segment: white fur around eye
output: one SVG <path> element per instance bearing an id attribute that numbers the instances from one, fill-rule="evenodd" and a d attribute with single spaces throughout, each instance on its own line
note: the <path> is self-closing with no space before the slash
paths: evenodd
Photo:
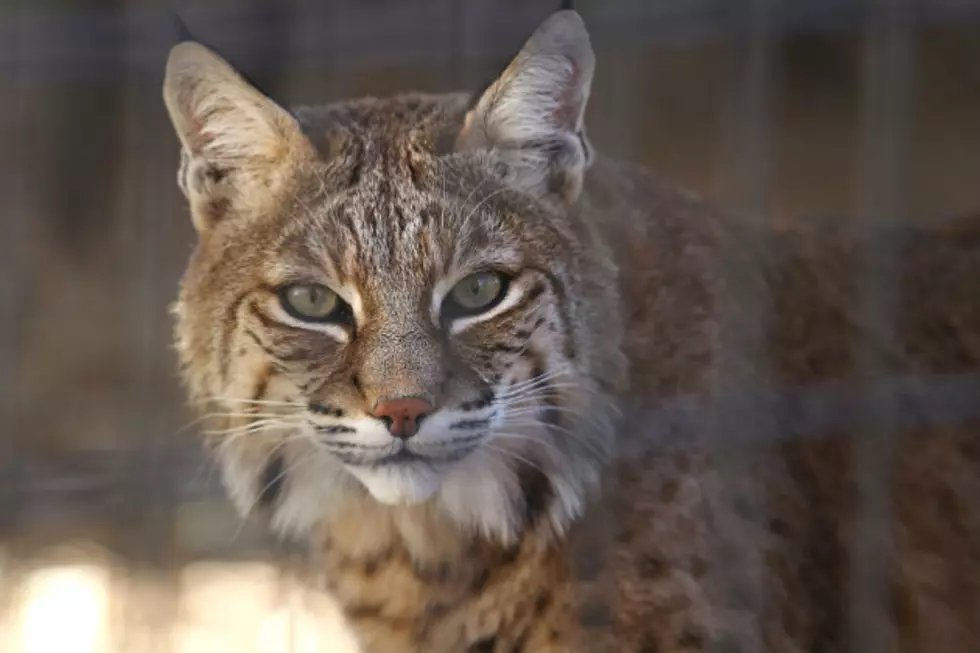
<path id="1" fill-rule="evenodd" d="M 292 316 L 282 307 L 278 298 L 270 299 L 267 306 L 273 317 L 277 320 L 287 325 L 311 331 L 319 332 L 329 336 L 337 341 L 345 344 L 350 342 L 350 332 L 342 326 L 329 323 L 309 322 L 298 319 Z"/>
<path id="2" fill-rule="evenodd" d="M 340 298 L 346 302 L 350 306 L 357 325 L 364 325 L 365 319 L 363 304 L 360 294 L 354 286 L 346 284 L 338 286 L 335 290 Z"/>
<path id="3" fill-rule="evenodd" d="M 433 289 L 430 308 L 430 319 L 434 325 L 439 326 L 440 324 L 441 307 L 445 298 L 459 280 L 452 277 L 446 277 L 438 281 Z"/>
<path id="4" fill-rule="evenodd" d="M 491 319 L 515 306 L 525 294 L 526 290 L 526 284 L 522 283 L 515 279 L 509 284 L 505 297 L 498 304 L 488 311 L 478 314 L 456 319 L 451 322 L 450 327 L 450 333 L 456 334 L 464 330 L 471 325 Z"/>

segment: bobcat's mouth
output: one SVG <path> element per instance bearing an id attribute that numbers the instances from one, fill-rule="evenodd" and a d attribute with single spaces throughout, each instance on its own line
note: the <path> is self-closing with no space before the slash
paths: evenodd
<path id="1" fill-rule="evenodd" d="M 336 451 L 332 452 L 377 501 L 388 504 L 409 504 L 423 502 L 439 492 L 445 479 L 456 465 L 471 455 L 477 449 L 486 434 L 474 434 L 442 442 L 422 444 L 410 441 L 396 441 L 384 447 L 366 447 L 353 450 Z"/>
<path id="2" fill-rule="evenodd" d="M 397 451 L 382 458 L 374 462 L 373 466 L 393 465 L 420 462 L 427 462 L 426 458 L 416 453 L 411 451 L 406 447 L 402 447 Z"/>
<path id="3" fill-rule="evenodd" d="M 346 465 L 375 468 L 415 464 L 435 466 L 451 465 L 463 459 L 473 452 L 486 435 L 478 434 L 426 445 L 414 445 L 410 442 L 397 441 L 388 446 L 382 448 L 346 446 L 338 448 L 328 445 L 331 452 Z"/>

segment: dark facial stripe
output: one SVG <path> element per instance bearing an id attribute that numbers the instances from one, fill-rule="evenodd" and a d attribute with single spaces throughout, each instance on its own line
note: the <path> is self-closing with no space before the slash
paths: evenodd
<path id="1" fill-rule="evenodd" d="M 496 317 L 495 320 L 507 315 L 518 315 L 522 313 L 530 311 L 540 292 L 533 296 L 529 293 L 525 294 L 520 301 Z M 530 335 L 526 330 L 522 333 L 515 333 L 514 335 L 525 340 Z"/>
<path id="2" fill-rule="evenodd" d="M 315 429 L 319 433 L 330 435 L 333 434 L 347 434 L 356 433 L 356 429 L 347 426 L 339 425 L 315 425 Z"/>
<path id="3" fill-rule="evenodd" d="M 516 338 L 519 344 L 512 344 L 512 342 L 500 342 L 489 345 L 487 349 L 492 352 L 497 353 L 522 355 L 526 350 L 529 341 L 535 330 L 544 323 L 544 318 L 538 318 L 530 328 L 515 328 L 511 333 L 512 338 Z M 545 291 L 544 285 L 539 283 L 532 286 L 522 299 L 505 313 L 513 315 L 531 311 L 535 302 Z M 565 346 L 568 351 L 568 341 L 566 336 Z"/>
<path id="4" fill-rule="evenodd" d="M 264 354 L 275 362 L 280 364 L 278 368 L 285 369 L 281 364 L 286 363 L 294 363 L 314 358 L 314 354 L 305 349 L 300 349 L 290 354 L 286 355 L 278 353 L 262 342 L 261 338 L 252 329 L 246 328 L 245 333 L 252 341 Z M 315 361 L 302 367 L 304 371 L 309 372 L 315 369 L 319 366 L 319 362 Z"/>
<path id="5" fill-rule="evenodd" d="M 251 397 L 253 401 L 264 399 L 268 385 L 275 373 L 275 369 L 273 365 L 266 365 L 261 371 L 255 383 Z"/>
<path id="6" fill-rule="evenodd" d="M 481 396 L 474 400 L 460 404 L 460 410 L 468 412 L 471 411 L 479 410 L 488 406 L 494 401 L 494 395 L 491 390 L 487 389 Z"/>
<path id="7" fill-rule="evenodd" d="M 485 638 L 484 638 L 472 645 L 469 649 L 469 653 L 494 653 L 496 646 L 497 640 L 496 636 L 490 636 Z"/>
<path id="8" fill-rule="evenodd" d="M 529 465 L 522 464 L 518 470 L 518 478 L 522 493 L 525 511 L 525 521 L 528 526 L 537 523 L 548 509 L 554 497 L 554 492 L 551 482 L 542 471 Z"/>
<path id="9" fill-rule="evenodd" d="M 537 379 L 545 374 L 545 370 L 542 359 L 537 352 L 532 349 L 527 349 L 523 352 L 522 359 L 526 360 L 531 368 L 531 372 L 528 381 L 532 381 Z"/>
<path id="10" fill-rule="evenodd" d="M 523 345 L 520 346 L 501 343 L 497 343 L 489 346 L 489 349 L 494 352 L 500 353 L 517 354 L 523 350 Z"/>
<path id="11" fill-rule="evenodd" d="M 356 143 L 352 149 L 352 152 L 348 154 L 348 158 L 352 161 L 347 179 L 347 187 L 352 188 L 356 186 L 360 183 L 364 166 L 363 147 L 360 143 Z"/>
<path id="12" fill-rule="evenodd" d="M 518 329 L 514 331 L 514 336 L 524 341 L 526 341 L 530 339 L 532 335 L 532 331 L 524 329 Z"/>
<path id="13" fill-rule="evenodd" d="M 342 409 L 326 405 L 313 402 L 310 402 L 308 406 L 310 411 L 317 414 L 338 418 L 343 417 L 344 413 Z"/>
<path id="14" fill-rule="evenodd" d="M 575 351 L 571 339 L 571 333 L 568 327 L 570 321 L 568 313 L 567 300 L 564 284 L 553 274 L 546 270 L 534 268 L 534 270 L 542 275 L 548 280 L 557 303 L 557 309 L 562 322 L 564 337 L 562 345 L 563 353 L 567 359 L 572 360 L 575 358 Z"/>
<path id="15" fill-rule="evenodd" d="M 258 501 L 261 506 L 268 507 L 275 503 L 281 495 L 282 490 L 285 479 L 285 463 L 282 455 L 274 455 L 267 462 L 262 471 L 259 481 L 259 494 Z"/>
<path id="16" fill-rule="evenodd" d="M 543 294 L 545 289 L 542 284 L 536 284 L 527 291 L 526 296 L 526 301 L 531 302 L 537 299 Z"/>
<path id="17" fill-rule="evenodd" d="M 307 382 L 298 384 L 300 389 L 306 397 L 314 397 L 321 396 L 324 388 L 336 382 L 335 378 L 331 376 L 319 376 L 311 379 Z"/>
<path id="18" fill-rule="evenodd" d="M 228 370 L 231 359 L 230 353 L 232 337 L 238 325 L 238 312 L 243 302 L 251 295 L 251 291 L 247 291 L 236 297 L 228 308 L 222 330 L 220 335 L 219 346 L 220 375 L 223 384 L 227 384 L 228 380 Z"/>
<path id="19" fill-rule="evenodd" d="M 462 420 L 451 424 L 449 428 L 457 430 L 469 430 L 489 427 L 490 421 L 489 419 L 471 419 L 469 420 Z"/>
<path id="20" fill-rule="evenodd" d="M 459 437 L 429 445 L 429 447 L 436 448 L 455 447 L 461 445 L 461 444 L 472 443 L 482 440 L 484 436 L 480 434 Z"/>
<path id="21" fill-rule="evenodd" d="M 347 236 L 352 246 L 350 250 L 355 253 L 364 252 L 365 250 L 364 244 L 360 237 L 360 231 L 354 226 L 355 218 L 346 206 L 341 205 L 337 209 L 338 224 L 344 227 Z"/>
<path id="22" fill-rule="evenodd" d="M 248 305 L 249 314 L 261 323 L 263 327 L 269 330 L 283 330 L 305 335 L 307 335 L 311 332 L 307 329 L 280 322 L 267 315 L 254 303 Z"/>
<path id="23" fill-rule="evenodd" d="M 262 342 L 260 338 L 253 330 L 246 328 L 245 333 L 261 351 L 271 358 L 279 360 L 277 355 Z"/>
<path id="24" fill-rule="evenodd" d="M 371 446 L 348 442 L 331 442 L 329 446 L 332 449 L 342 449 L 357 450 L 368 451 L 375 449 Z"/>

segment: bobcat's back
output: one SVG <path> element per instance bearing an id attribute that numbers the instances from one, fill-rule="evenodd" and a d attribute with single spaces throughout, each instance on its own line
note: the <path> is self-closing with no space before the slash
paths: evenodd
<path id="1" fill-rule="evenodd" d="M 880 613 L 902 651 L 970 651 L 980 640 L 980 417 L 967 401 L 980 387 L 980 218 L 915 228 L 900 246 L 894 328 L 897 349 L 885 351 L 886 334 L 865 333 L 861 323 L 862 257 L 868 252 L 851 225 L 816 223 L 746 235 L 728 219 L 635 167 L 608 163 L 586 184 L 620 268 L 631 382 L 620 440 L 620 461 L 608 472 L 605 495 L 577 531 L 585 614 L 595 637 L 614 651 L 699 651 L 714 640 L 740 645 L 733 650 L 849 650 L 851 613 L 876 615 L 859 585 L 862 566 L 884 561 Z M 749 251 L 763 241 L 757 274 L 745 273 L 764 313 L 753 318 L 743 306 L 727 304 L 742 322 L 755 319 L 761 336 L 755 361 L 740 360 L 722 348 L 731 345 L 721 313 L 734 290 L 721 275 L 725 246 Z M 860 363 L 869 350 L 880 359 L 885 380 L 912 390 L 895 407 L 898 422 L 885 426 L 892 452 L 861 459 L 863 391 Z M 725 385 L 726 372 L 770 392 L 770 403 L 743 406 L 727 403 L 729 421 L 713 423 L 710 398 L 725 390 L 750 397 L 751 387 Z M 883 467 L 887 505 L 864 504 L 867 484 Z"/>

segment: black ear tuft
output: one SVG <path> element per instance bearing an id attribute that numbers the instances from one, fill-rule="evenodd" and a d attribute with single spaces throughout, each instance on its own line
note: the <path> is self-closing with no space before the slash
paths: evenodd
<path id="1" fill-rule="evenodd" d="M 494 76 L 481 85 L 478 91 L 471 96 L 469 104 L 467 108 L 468 110 L 474 108 L 474 107 L 480 99 L 483 94 L 492 84 L 496 77 Z M 574 10 L 574 0 L 562 0 L 558 10 Z"/>
<path id="2" fill-rule="evenodd" d="M 585 171 L 589 165 L 589 149 L 583 137 L 584 115 L 593 79 L 595 58 L 587 30 L 580 16 L 575 11 L 560 11 L 554 13 L 539 26 L 500 76 L 477 99 L 466 115 L 456 142 L 458 151 L 476 150 L 493 151 L 504 166 L 507 181 L 536 196 L 569 204 L 578 198 Z"/>
<path id="3" fill-rule="evenodd" d="M 179 15 L 176 10 L 172 10 L 171 13 L 173 24 L 175 29 L 176 37 L 175 43 L 181 43 L 189 41 L 196 41 L 185 22 Z"/>
<path id="4" fill-rule="evenodd" d="M 175 45 L 186 42 L 195 42 L 215 50 L 215 49 L 194 36 L 191 32 L 186 23 L 181 17 L 176 10 L 171 10 L 171 16 L 176 35 Z M 239 69 L 237 72 L 246 82 L 254 87 L 261 93 L 269 98 L 269 95 L 257 85 L 251 77 Z M 220 55 L 226 58 L 227 60 L 227 55 Z"/>

